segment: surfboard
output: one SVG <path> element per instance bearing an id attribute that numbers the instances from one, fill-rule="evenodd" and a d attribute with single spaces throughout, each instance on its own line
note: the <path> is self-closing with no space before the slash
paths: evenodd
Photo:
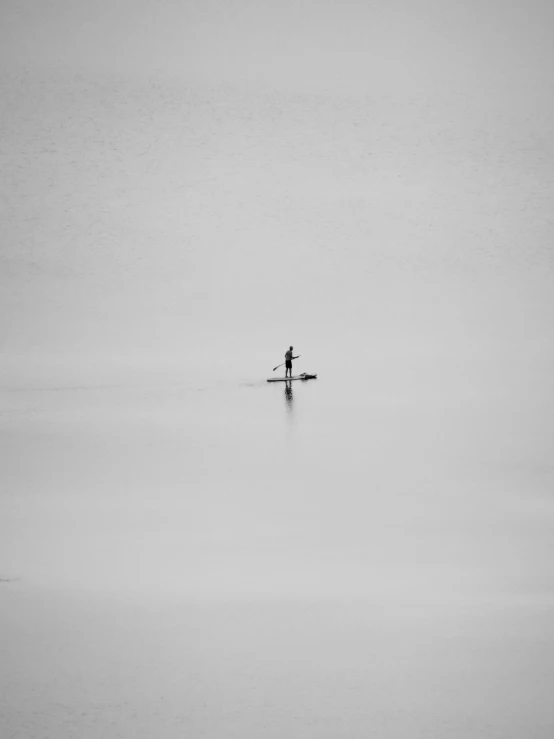
<path id="1" fill-rule="evenodd" d="M 266 382 L 285 382 L 293 380 L 301 380 L 316 379 L 318 375 L 314 374 L 310 374 L 304 373 L 298 376 L 286 377 L 280 377 L 268 378 Z"/>

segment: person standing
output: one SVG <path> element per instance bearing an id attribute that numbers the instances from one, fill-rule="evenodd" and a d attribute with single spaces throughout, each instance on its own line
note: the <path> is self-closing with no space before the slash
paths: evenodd
<path id="1" fill-rule="evenodd" d="M 292 360 L 298 358 L 299 355 L 293 357 L 293 348 L 291 345 L 289 349 L 285 354 L 285 358 L 286 362 L 285 361 L 286 368 L 285 373 L 285 377 L 292 376 Z"/>

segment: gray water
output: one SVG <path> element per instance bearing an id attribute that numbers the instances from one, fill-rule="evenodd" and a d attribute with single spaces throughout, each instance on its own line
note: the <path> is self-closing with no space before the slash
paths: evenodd
<path id="1" fill-rule="evenodd" d="M 3 5 L 0 25 L 2 208 L 1 270 L 0 727 L 3 737 L 236 737 L 551 737 L 553 729 L 553 393 L 552 200 L 551 8 L 544 4 L 342 4 L 157 3 Z M 299 355 L 294 371 L 318 372 L 317 381 L 267 384 L 291 342 Z"/>

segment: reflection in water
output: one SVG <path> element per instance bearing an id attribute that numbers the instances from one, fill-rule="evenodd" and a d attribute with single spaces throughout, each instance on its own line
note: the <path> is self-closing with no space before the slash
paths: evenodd
<path id="1" fill-rule="evenodd" d="M 292 387 L 292 382 L 288 380 L 285 384 L 285 388 L 284 392 L 286 408 L 289 413 L 292 413 L 293 407 L 294 397 Z"/>

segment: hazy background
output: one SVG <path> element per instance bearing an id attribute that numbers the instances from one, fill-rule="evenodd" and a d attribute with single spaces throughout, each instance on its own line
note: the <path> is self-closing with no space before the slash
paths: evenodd
<path id="1" fill-rule="evenodd" d="M 0 361 L 0 601 L 1 727 L 8 736 L 43 737 L 406 737 L 551 737 L 553 728 L 553 502 L 553 130 L 554 6 L 546 2 L 145 2 L 5 2 L 0 10 Z M 286 388 L 264 382 L 291 342 L 302 356 L 294 369 L 319 373 L 319 380 Z"/>

